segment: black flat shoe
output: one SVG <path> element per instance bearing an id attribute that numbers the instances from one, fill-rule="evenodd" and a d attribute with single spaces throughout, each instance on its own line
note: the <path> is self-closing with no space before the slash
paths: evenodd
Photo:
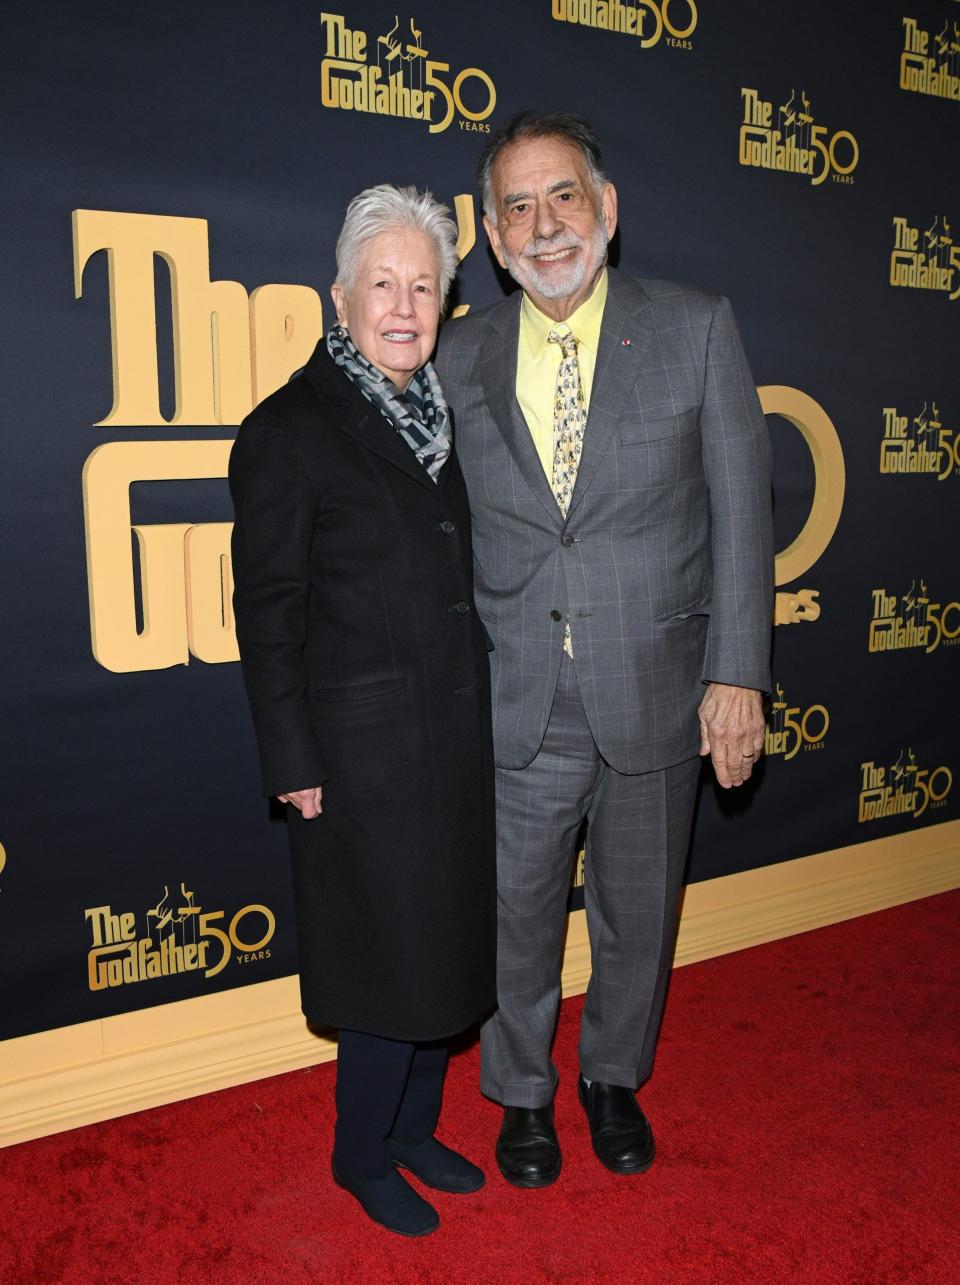
<path id="1" fill-rule="evenodd" d="M 558 1178 L 562 1164 L 562 1157 L 553 1121 L 553 1107 L 531 1108 L 507 1106 L 504 1111 L 503 1122 L 495 1150 L 496 1161 L 504 1178 L 513 1185 L 522 1188 L 538 1188 L 550 1185 Z"/>
<path id="2" fill-rule="evenodd" d="M 338 1170 L 335 1159 L 332 1165 L 334 1182 L 356 1198 L 369 1217 L 392 1232 L 410 1237 L 423 1236 L 435 1231 L 439 1225 L 439 1217 L 435 1209 L 417 1193 L 394 1168 L 384 1178 L 362 1179 Z"/>
<path id="3" fill-rule="evenodd" d="M 395 1139 L 387 1139 L 388 1154 L 396 1166 L 408 1170 L 429 1187 L 451 1193 L 469 1193 L 480 1189 L 485 1184 L 485 1176 L 482 1170 L 432 1136 L 417 1143 L 402 1142 Z"/>
<path id="4" fill-rule="evenodd" d="M 616 1174 L 638 1174 L 646 1171 L 654 1161 L 655 1148 L 652 1130 L 632 1091 L 626 1087 L 608 1084 L 594 1080 L 588 1086 L 582 1075 L 578 1077 L 578 1096 L 588 1118 L 594 1152 L 606 1167 Z"/>

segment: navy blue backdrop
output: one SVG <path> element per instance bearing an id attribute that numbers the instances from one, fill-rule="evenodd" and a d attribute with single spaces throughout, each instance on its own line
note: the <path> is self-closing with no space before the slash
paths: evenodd
<path id="1" fill-rule="evenodd" d="M 243 397 L 221 396 L 204 422 L 152 423 L 122 414 L 102 427 L 115 399 L 110 278 L 124 270 L 119 251 L 96 249 L 96 214 L 77 216 L 94 249 L 82 265 L 70 231 L 74 210 L 207 221 L 210 281 L 312 286 L 329 321 L 334 242 L 347 200 L 363 187 L 385 181 L 430 187 L 444 201 L 473 192 L 474 163 L 487 132 L 523 106 L 559 106 L 589 115 L 603 137 L 622 212 L 614 258 L 627 273 L 684 280 L 731 296 L 758 384 L 798 391 L 766 395 L 774 450 L 777 548 L 785 552 L 811 514 L 834 533 L 810 566 L 780 581 L 768 753 L 750 786 L 731 797 L 703 779 L 689 879 L 704 880 L 957 817 L 955 691 L 960 616 L 955 517 L 960 489 L 960 260 L 950 227 L 959 216 L 960 3 L 919 0 L 874 5 L 816 0 L 802 6 L 554 0 L 462 7 L 426 0 L 398 14 L 387 1 L 348 5 L 172 4 L 153 10 L 94 0 L 75 11 L 40 2 L 7 18 L 4 63 L 10 161 L 2 218 L 4 259 L 3 588 L 3 804 L 0 823 L 0 1037 L 15 1036 L 288 974 L 297 968 L 284 828 L 259 796 L 255 751 L 237 663 L 187 658 L 158 668 L 107 668 L 111 621 L 102 597 L 94 613 L 105 642 L 94 656 L 88 579 L 105 502 L 90 466 L 85 519 L 83 473 L 92 451 L 111 442 L 229 442 Z M 143 590 L 158 556 L 126 528 L 229 523 L 227 484 L 213 472 L 174 481 L 133 467 L 129 519 L 116 545 L 135 580 L 128 633 L 160 625 L 144 618 Z M 171 270 L 158 245 L 153 260 L 159 412 L 169 422 L 176 408 Z M 477 308 L 507 289 L 487 251 L 474 200 L 477 241 L 465 257 L 454 303 Z M 155 311 L 141 279 L 137 305 Z"/>

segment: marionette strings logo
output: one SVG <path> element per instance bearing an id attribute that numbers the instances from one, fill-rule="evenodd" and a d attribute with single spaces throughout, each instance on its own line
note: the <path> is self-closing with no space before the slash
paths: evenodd
<path id="1" fill-rule="evenodd" d="M 960 637 L 960 603 L 953 601 L 944 604 L 932 601 L 925 580 L 915 579 L 906 593 L 899 597 L 881 588 L 872 590 L 873 614 L 869 627 L 868 648 L 869 653 L 920 648 L 928 655 L 942 644 L 946 646 L 956 645 Z"/>
<path id="2" fill-rule="evenodd" d="M 883 435 L 880 448 L 880 472 L 886 474 L 929 474 L 942 481 L 951 476 L 960 477 L 960 436 L 955 429 L 943 425 L 937 402 L 925 402 L 921 412 L 912 418 L 899 414 L 896 407 L 883 407 Z"/>
<path id="3" fill-rule="evenodd" d="M 783 689 L 778 681 L 767 719 L 764 746 L 764 752 L 767 757 L 783 756 L 784 761 L 791 761 L 802 751 L 822 750 L 825 746 L 825 740 L 830 724 L 829 712 L 823 704 L 812 704 L 805 708 L 800 705 L 791 707 Z"/>
<path id="4" fill-rule="evenodd" d="M 900 59 L 899 87 L 906 91 L 960 101 L 960 18 L 946 17 L 942 29 L 931 38 L 930 33 L 922 29 L 914 18 L 905 15 L 902 19 L 904 44 Z"/>
<path id="5" fill-rule="evenodd" d="M 665 45 L 688 50 L 693 49 L 693 42 L 689 38 L 696 29 L 698 18 L 697 7 L 693 0 L 605 0 L 550 0 L 551 16 L 555 21 L 637 37 L 639 46 L 644 49 L 652 47 L 663 39 Z"/>
<path id="6" fill-rule="evenodd" d="M 960 297 L 960 248 L 954 244 L 950 223 L 945 216 L 938 214 L 928 228 L 922 231 L 902 216 L 893 217 L 894 245 L 890 255 L 889 282 L 891 286 L 939 291 L 947 294 L 952 301 Z"/>
<path id="7" fill-rule="evenodd" d="M 413 17 L 402 19 L 396 14 L 393 25 L 381 34 L 370 35 L 365 31 L 349 27 L 341 14 L 321 13 L 323 55 L 321 65 L 321 102 L 324 107 L 407 119 L 427 123 L 431 134 L 445 131 L 457 114 L 461 131 L 490 133 L 486 121 L 496 106 L 496 88 L 490 76 L 478 67 L 467 67 L 451 76 L 451 63 L 432 59 L 424 40 L 424 32 Z"/>
<path id="8" fill-rule="evenodd" d="M 135 911 L 115 912 L 109 904 L 84 910 L 90 936 L 88 955 L 88 986 L 93 992 L 185 973 L 201 973 L 208 979 L 220 974 L 232 959 L 239 965 L 270 959 L 269 944 L 277 926 L 273 912 L 265 905 L 251 904 L 236 912 L 225 929 L 219 923 L 227 917 L 224 911 L 205 912 L 196 902 L 195 894 L 182 883 L 178 894 L 171 894 L 167 885 L 157 904 L 138 915 Z"/>
<path id="9" fill-rule="evenodd" d="M 851 184 L 859 159 L 859 146 L 855 135 L 844 129 L 831 132 L 827 125 L 817 123 L 806 91 L 792 89 L 785 101 L 775 107 L 773 101 L 763 99 L 755 88 L 741 87 L 743 113 L 739 138 L 739 162 L 742 166 L 770 169 L 807 177 L 813 186 L 822 185 L 829 176 L 834 183 Z"/>
<path id="10" fill-rule="evenodd" d="M 920 767 L 912 748 L 900 752 L 894 763 L 884 767 L 872 761 L 860 763 L 859 823 L 896 816 L 905 816 L 916 820 L 927 811 L 942 808 L 945 804 L 953 783 L 953 776 L 950 767 L 940 765 L 932 770 Z"/>

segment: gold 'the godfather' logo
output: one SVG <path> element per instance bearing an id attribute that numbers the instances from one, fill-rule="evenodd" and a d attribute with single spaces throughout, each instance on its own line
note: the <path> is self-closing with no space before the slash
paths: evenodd
<path id="1" fill-rule="evenodd" d="M 883 407 L 883 436 L 880 449 L 880 472 L 886 474 L 930 474 L 942 482 L 951 476 L 960 476 L 960 433 L 942 424 L 937 402 L 925 403 L 920 413 L 912 418 L 899 415 L 896 407 Z"/>
<path id="2" fill-rule="evenodd" d="M 171 894 L 167 886 L 158 903 L 144 912 L 142 931 L 138 929 L 136 912 L 114 913 L 109 904 L 83 911 L 92 936 L 87 958 L 88 987 L 92 992 L 189 972 L 202 972 L 207 979 L 219 975 L 233 958 L 240 965 L 270 958 L 269 944 L 275 934 L 276 918 L 266 905 L 250 904 L 235 912 L 225 930 L 217 923 L 225 918 L 225 911 L 204 912 L 195 900 L 195 893 L 181 883 L 179 895 Z M 255 941 L 245 941 L 241 935 L 241 925 L 253 915 L 255 931 L 263 929 Z"/>
<path id="3" fill-rule="evenodd" d="M 476 67 L 463 68 L 448 85 L 450 63 L 431 59 L 423 43 L 423 32 L 412 17 L 402 26 L 398 14 L 391 28 L 371 42 L 364 31 L 348 27 L 342 14 L 322 12 L 323 54 L 321 65 L 321 102 L 324 107 L 404 118 L 427 123 L 431 134 L 445 131 L 458 113 L 461 130 L 488 133 L 490 128 L 484 123 L 496 106 L 496 88 L 488 73 Z M 470 79 L 481 82 L 483 101 L 472 107 L 464 98 L 464 88 Z"/>
<path id="4" fill-rule="evenodd" d="M 943 29 L 933 37 L 935 53 L 930 51 L 930 34 L 921 28 L 914 18 L 906 16 L 902 18 L 904 30 L 904 46 L 900 59 L 899 86 L 906 91 L 960 101 L 960 18 L 951 20 L 949 16 L 945 18 Z"/>
<path id="5" fill-rule="evenodd" d="M 696 28 L 698 20 L 698 11 L 694 0 L 650 0 L 550 0 L 552 18 L 556 21 L 638 37 L 639 48 L 646 49 L 658 44 L 662 37 L 668 46 L 690 50 L 693 46 L 690 37 Z M 678 8 L 682 9 L 682 19 L 687 25 L 675 25 L 674 19 Z"/>
<path id="6" fill-rule="evenodd" d="M 249 294 L 240 282 L 210 280 L 208 228 L 204 219 L 85 210 L 74 211 L 75 294 L 81 298 L 84 271 L 93 254 L 105 252 L 108 264 L 114 392 L 112 408 L 96 428 L 233 426 L 308 359 L 323 328 L 322 303 L 315 289 L 298 285 L 261 285 Z M 231 522 L 136 524 L 131 514 L 130 487 L 136 481 L 225 477 L 233 437 L 215 439 L 110 441 L 95 448 L 84 464 L 83 486 L 92 649 L 97 662 L 113 672 L 142 672 L 188 663 L 191 657 L 213 664 L 238 660 L 232 612 Z M 795 582 L 813 566 L 830 543 L 841 514 L 845 485 L 844 457 L 837 433 L 825 410 L 805 392 L 787 386 L 771 385 L 757 388 L 764 413 L 781 415 L 801 431 L 814 459 L 815 485 L 811 509 L 800 533 L 776 558 L 777 587 Z M 169 420 L 161 413 L 154 280 L 155 257 L 169 268 L 172 295 L 175 409 Z M 819 618 L 819 590 L 804 587 L 777 593 L 775 620 L 778 625 Z M 473 199 L 464 193 L 453 198 L 459 233 L 456 252 L 461 261 L 477 243 Z M 139 557 L 131 557 L 131 536 Z"/>
<path id="7" fill-rule="evenodd" d="M 129 426 L 177 429 L 237 425 L 252 408 L 307 361 L 324 327 L 320 295 L 309 286 L 266 284 L 249 293 L 239 281 L 210 281 L 208 226 L 204 219 L 77 209 L 73 215 L 75 294 L 82 297 L 84 272 L 91 257 L 103 252 L 108 267 L 113 378 L 113 408 L 95 427 L 111 430 Z M 84 464 L 83 481 L 91 639 L 95 660 L 113 672 L 149 671 L 188 663 L 191 657 L 213 664 L 238 660 L 233 617 L 229 522 L 142 524 L 132 520 L 130 490 L 133 482 L 225 478 L 233 438 L 112 441 L 96 446 Z M 160 259 L 169 270 L 172 307 L 175 407 L 169 420 L 161 412 L 154 265 Z M 459 232 L 456 253 L 462 260 L 477 241 L 473 200 L 466 194 L 453 198 Z"/>
<path id="8" fill-rule="evenodd" d="M 899 598 L 882 588 L 872 589 L 873 615 L 869 625 L 868 649 L 870 653 L 919 648 L 928 654 L 936 650 L 942 643 L 947 646 L 956 645 L 960 637 L 960 603 L 954 601 L 944 604 L 932 601 L 925 581 L 921 578 L 913 581 L 909 590 Z"/>
<path id="9" fill-rule="evenodd" d="M 952 301 L 960 297 L 960 248 L 954 243 L 950 224 L 944 215 L 937 215 L 930 226 L 922 232 L 904 217 L 893 216 L 894 247 L 890 254 L 889 281 L 890 286 L 946 292 Z"/>
<path id="10" fill-rule="evenodd" d="M 860 763 L 860 788 L 858 804 L 858 819 L 859 823 L 901 815 L 917 819 L 929 809 L 942 808 L 953 784 L 952 770 L 943 764 L 932 770 L 920 768 L 914 751 L 910 748 L 902 752 L 891 766 L 880 766 L 872 761 Z"/>
<path id="11" fill-rule="evenodd" d="M 775 694 L 767 719 L 764 744 L 764 754 L 768 757 L 782 755 L 785 761 L 792 761 L 800 751 L 822 750 L 825 745 L 825 738 L 830 725 L 829 713 L 823 704 L 813 704 L 803 710 L 801 706 L 790 706 L 778 681 L 775 688 Z"/>
<path id="12" fill-rule="evenodd" d="M 742 87 L 743 115 L 739 137 L 739 163 L 743 166 L 769 169 L 806 176 L 814 187 L 823 184 L 829 176 L 833 182 L 850 184 L 859 159 L 859 145 L 853 134 L 846 130 L 837 130 L 832 135 L 826 125 L 817 124 L 811 110 L 811 102 L 805 91 L 792 90 L 788 99 L 776 108 L 776 121 L 773 101 L 764 100 L 754 88 Z"/>

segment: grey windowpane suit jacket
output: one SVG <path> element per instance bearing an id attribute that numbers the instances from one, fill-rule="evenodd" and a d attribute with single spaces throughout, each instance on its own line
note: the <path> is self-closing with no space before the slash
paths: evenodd
<path id="1" fill-rule="evenodd" d="M 706 681 L 770 690 L 769 652 L 773 603 L 773 550 L 768 432 L 728 300 L 668 282 L 634 280 L 611 270 L 580 466 L 567 518 L 562 517 L 515 396 L 521 293 L 444 326 L 436 364 L 453 415 L 456 447 L 471 496 L 477 608 L 495 645 L 491 659 L 496 761 L 500 767 L 519 768 L 533 760 L 546 728 L 561 661 L 564 620 L 570 619 L 577 676 L 592 732 L 604 760 L 623 774 L 660 769 L 693 756 L 700 749 L 697 710 Z"/>

